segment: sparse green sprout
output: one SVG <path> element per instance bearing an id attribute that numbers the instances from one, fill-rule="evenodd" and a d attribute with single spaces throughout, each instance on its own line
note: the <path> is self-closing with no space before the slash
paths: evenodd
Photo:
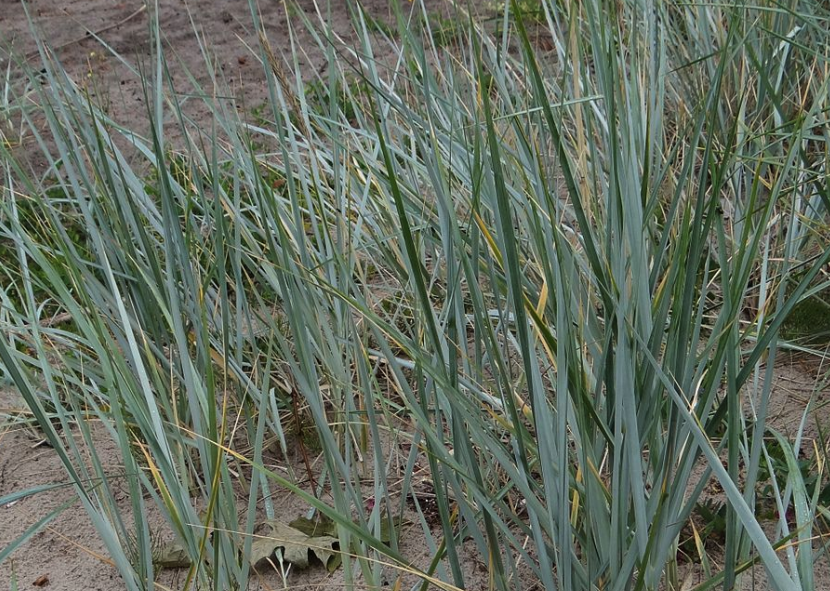
<path id="1" fill-rule="evenodd" d="M 782 326 L 782 337 L 790 341 L 804 345 L 818 345 L 830 343 L 830 289 L 825 289 L 815 295 L 809 296 L 798 303 L 787 316 Z"/>
<path id="2" fill-rule="evenodd" d="M 305 95 L 312 113 L 323 115 L 331 112 L 337 117 L 341 117 L 351 124 L 356 124 L 358 113 L 363 111 L 364 107 L 361 107 L 362 98 L 369 88 L 367 83 L 354 75 L 346 75 L 337 78 L 334 88 L 330 88 L 326 80 L 316 80 L 305 86 Z"/>

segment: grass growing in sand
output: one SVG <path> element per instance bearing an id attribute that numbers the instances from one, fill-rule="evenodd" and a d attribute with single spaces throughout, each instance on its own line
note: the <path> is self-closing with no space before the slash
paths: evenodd
<path id="1" fill-rule="evenodd" d="M 274 491 L 297 495 L 336 525 L 346 588 L 380 588 L 385 580 L 422 588 L 464 589 L 470 578 L 461 557 L 467 546 L 486 559 L 491 589 L 633 590 L 680 589 L 688 563 L 710 564 L 704 539 L 688 544 L 688 523 L 711 477 L 724 490 L 724 552 L 697 589 L 732 586 L 752 564 L 762 565 L 774 590 L 813 589 L 823 477 L 806 482 L 797 464 L 802 444 L 776 440 L 776 452 L 797 469 L 772 470 L 766 421 L 781 324 L 799 302 L 826 288 L 830 249 L 820 237 L 828 222 L 828 14 L 819 2 L 694 4 L 543 0 L 526 26 L 514 2 L 505 5 L 495 33 L 457 8 L 451 48 L 426 27 L 428 12 L 417 3 L 395 4 L 397 61 L 380 64 L 372 59 L 377 27 L 354 8 L 355 44 L 342 44 L 322 15 L 310 22 L 329 64 L 319 81 L 301 81 L 297 55 L 275 56 L 263 36 L 257 50 L 270 91 L 269 111 L 247 125 L 239 116 L 220 77 L 196 94 L 212 112 L 212 125 L 195 126 L 168 81 L 160 25 L 153 22 L 154 59 L 142 69 L 150 132 L 123 129 L 90 101 L 42 45 L 37 70 L 18 64 L 30 83 L 8 84 L 3 116 L 37 142 L 62 196 L 15 156 L 12 138 L 2 143 L 1 264 L 10 282 L 0 293 L 0 359 L 64 466 L 128 590 L 151 589 L 157 576 L 155 537 L 144 518 L 150 503 L 161 511 L 189 565 L 185 588 L 245 589 L 259 512 L 279 518 Z M 426 538 L 433 561 L 414 564 L 401 547 L 402 526 Z M 780 516 L 762 527 L 754 507 L 762 471 Z M 95 450 L 101 432 L 118 443 L 124 471 L 111 475 Z M 431 511 L 420 492 L 422 470 L 430 475 Z M 129 510 L 117 507 L 115 484 L 130 491 Z M 532 43 L 541 26 L 550 32 L 549 52 Z M 304 459 L 272 469 L 274 458 L 293 457 L 299 448 Z M 170 126 L 181 131 L 181 145 L 170 146 Z M 30 203 L 38 205 L 38 226 L 29 223 Z M 339 88 L 307 97 L 303 88 Z M 63 313 L 72 324 L 47 321 Z M 216 73 L 206 48 L 205 68 Z"/>

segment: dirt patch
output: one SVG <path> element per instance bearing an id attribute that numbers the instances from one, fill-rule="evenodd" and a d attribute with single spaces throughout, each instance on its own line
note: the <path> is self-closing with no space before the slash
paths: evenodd
<path id="1" fill-rule="evenodd" d="M 122 588 L 117 571 L 103 560 L 107 553 L 88 517 L 78 502 L 70 506 L 44 529 L 37 533 L 8 560 L 0 564 L 0 580 L 8 585 L 15 577 L 20 588 L 29 588 L 37 582 L 47 581 L 50 589 L 95 589 L 106 590 Z M 67 483 L 67 475 L 57 454 L 38 437 L 37 432 L 14 421 L 14 417 L 25 417 L 25 405 L 16 393 L 10 390 L 1 390 L 0 395 L 0 410 L 12 424 L 0 428 L 0 497 L 41 485 Z M 25 532 L 30 527 L 76 497 L 75 489 L 67 484 L 66 487 L 29 497 L 0 507 L 0 548 L 4 548 Z M 111 459 L 113 469 L 118 465 L 114 449 L 104 454 Z"/>
<path id="2" fill-rule="evenodd" d="M 114 122 L 142 135 L 149 131 L 149 112 L 139 71 L 152 76 L 154 65 L 153 38 L 149 30 L 153 18 L 159 20 L 167 69 L 165 84 L 172 87 L 178 104 L 193 129 L 210 130 L 213 114 L 201 96 L 214 97 L 217 93 L 214 79 L 223 83 L 221 99 L 234 107 L 245 121 L 269 104 L 269 92 L 260 58 L 258 37 L 248 0 L 160 0 L 157 15 L 141 1 L 91 0 L 0 0 L 0 77 L 9 69 L 14 74 L 21 55 L 37 71 L 41 58 L 31 30 L 32 23 L 74 83 L 85 90 Z M 257 17 L 275 56 L 286 61 L 289 78 L 297 74 L 307 83 L 326 70 L 326 60 L 303 21 L 303 17 L 321 26 L 326 17 L 325 2 L 300 0 L 302 15 L 285 9 L 282 2 L 262 3 Z M 341 48 L 357 46 L 346 0 L 331 1 L 331 31 L 344 42 Z M 378 25 L 376 34 L 392 31 L 393 15 L 388 0 L 365 0 L 361 4 Z M 32 137 L 22 138 L 23 159 L 42 173 L 44 162 Z M 170 108 L 165 115 L 168 144 L 181 148 L 181 128 Z M 373 50 L 377 63 L 389 61 L 397 53 L 388 43 L 377 43 Z M 431 14 L 447 13 L 446 0 L 429 0 L 425 3 Z M 292 62 L 292 35 L 294 41 L 296 65 Z M 322 15 L 315 11 L 319 4 Z"/>

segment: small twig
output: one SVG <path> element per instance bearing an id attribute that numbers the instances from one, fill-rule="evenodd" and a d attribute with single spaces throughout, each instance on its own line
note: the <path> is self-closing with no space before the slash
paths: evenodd
<path id="1" fill-rule="evenodd" d="M 49 318 L 43 320 L 39 323 L 40 327 L 45 328 L 49 328 L 68 321 L 72 320 L 72 314 L 68 312 L 57 314 Z"/>
<path id="2" fill-rule="evenodd" d="M 50 48 L 53 51 L 58 51 L 91 38 L 97 37 L 106 32 L 122 25 L 131 20 L 146 10 L 146 4 L 142 6 L 124 18 L 117 22 L 113 23 L 95 31 L 86 28 L 86 33 L 82 36 Z M 40 50 L 34 50 L 25 56 L 26 61 L 30 60 L 39 55 Z"/>
<path id="3" fill-rule="evenodd" d="M 303 440 L 304 434 L 304 430 L 301 417 L 300 416 L 300 411 L 295 391 L 292 391 L 292 400 L 293 412 L 297 430 L 297 440 L 304 462 L 309 480 L 312 486 L 312 490 L 316 491 L 317 485 L 306 449 Z"/>

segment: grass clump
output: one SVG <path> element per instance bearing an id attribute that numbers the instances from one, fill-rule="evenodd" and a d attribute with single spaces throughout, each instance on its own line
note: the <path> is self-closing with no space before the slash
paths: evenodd
<path id="1" fill-rule="evenodd" d="M 813 589 L 815 519 L 826 512 L 796 463 L 804 441 L 778 441 L 793 470 L 774 470 L 765 437 L 780 328 L 809 291 L 827 288 L 820 273 L 830 260 L 830 247 L 815 248 L 817 229 L 827 226 L 826 139 L 813 131 L 825 122 L 828 82 L 824 74 L 828 38 L 823 8 L 803 1 L 784 11 L 769 3 L 736 6 L 542 1 L 552 56 L 533 48 L 518 3 L 504 5 L 503 22 L 508 26 L 495 37 L 461 10 L 451 52 L 429 34 L 418 6 L 395 4 L 397 59 L 379 65 L 372 57 L 372 26 L 355 11 L 356 48 L 341 46 L 321 15 L 314 29 L 334 94 L 286 72 L 297 71 L 297 50 L 282 65 L 260 35 L 262 62 L 271 95 L 255 126 L 206 97 L 216 131 L 205 137 L 182 114 L 175 92 L 167 92 L 158 22 L 153 72 L 144 78 L 151 131 L 146 138 L 114 127 L 48 57 L 43 64 L 50 84 L 34 87 L 90 246 L 84 251 L 10 228 L 27 263 L 45 277 L 55 305 L 75 320 L 71 336 L 31 322 L 35 298 L 4 310 L 0 359 L 58 454 L 129 590 L 151 588 L 156 573 L 146 511 L 158 507 L 189 561 L 188 583 L 225 589 L 246 587 L 259 506 L 270 520 L 278 510 L 273 493 L 293 494 L 332 522 L 342 552 L 345 587 L 380 586 L 392 579 L 409 588 L 476 588 L 463 556 L 486 557 L 486 585 L 493 589 L 680 589 L 689 560 L 712 564 L 705 543 L 689 546 L 683 533 L 699 506 L 723 519 L 721 570 L 708 569 L 704 585 L 733 588 L 752 565 L 763 565 L 773 589 Z M 132 505 L 119 508 L 83 407 L 119 446 Z M 14 154 L 3 151 L 6 186 L 23 188 L 30 199 L 46 201 L 45 187 L 15 164 Z M 772 482 L 778 516 L 770 535 L 755 516 L 761 477 Z M 413 531 L 424 538 L 432 558 L 423 564 L 409 558 L 399 540 Z M 172 160 L 163 131 L 165 117 L 174 116 L 187 140 Z M 118 146 L 125 142 L 154 166 L 153 190 Z M 302 462 L 272 471 L 263 459 L 276 441 L 284 460 L 299 448 Z M 722 490 L 724 510 L 703 501 L 712 481 Z M 78 439 L 62 440 L 54 424 L 76 428 Z M 15 189 L 2 203 L 6 216 L 23 189 Z M 253 148 L 267 142 L 276 165 Z M 25 339 L 34 353 L 23 356 L 15 345 Z M 429 490 L 429 511 L 416 499 Z"/>

